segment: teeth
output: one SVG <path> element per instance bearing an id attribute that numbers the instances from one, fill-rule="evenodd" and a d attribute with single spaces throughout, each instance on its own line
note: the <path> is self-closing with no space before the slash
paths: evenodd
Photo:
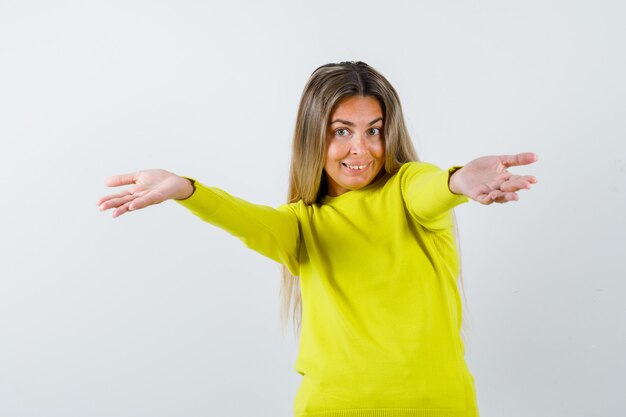
<path id="1" fill-rule="evenodd" d="M 345 165 L 351 169 L 355 170 L 359 170 L 363 169 L 368 165 L 351 165 L 347 164 Z"/>

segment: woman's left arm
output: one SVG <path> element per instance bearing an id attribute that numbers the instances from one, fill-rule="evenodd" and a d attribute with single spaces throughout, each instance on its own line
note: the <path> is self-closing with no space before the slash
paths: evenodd
<path id="1" fill-rule="evenodd" d="M 530 175 L 513 175 L 507 169 L 512 166 L 528 165 L 537 161 L 538 157 L 535 153 L 529 152 L 513 155 L 485 156 L 471 161 L 451 175 L 449 181 L 449 188 L 452 193 L 466 196 L 482 204 L 501 203 L 519 200 L 517 191 L 531 188 L 531 185 L 537 183 L 537 179 Z"/>

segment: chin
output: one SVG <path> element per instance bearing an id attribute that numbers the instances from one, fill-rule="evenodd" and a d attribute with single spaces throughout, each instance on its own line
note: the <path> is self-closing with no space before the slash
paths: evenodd
<path id="1" fill-rule="evenodd" d="M 352 190 L 357 190 L 365 187 L 372 183 L 375 180 L 373 179 L 372 179 L 368 181 L 363 181 L 352 183 L 346 183 L 346 187 L 345 188 Z"/>

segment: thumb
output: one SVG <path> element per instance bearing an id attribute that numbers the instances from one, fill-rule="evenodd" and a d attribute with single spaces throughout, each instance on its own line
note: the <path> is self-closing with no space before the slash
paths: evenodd
<path id="1" fill-rule="evenodd" d="M 524 152 L 526 153 L 521 153 L 513 155 L 504 155 L 500 156 L 500 161 L 505 167 L 527 165 L 535 162 L 539 159 L 536 153 L 530 152 Z"/>
<path id="2" fill-rule="evenodd" d="M 139 173 L 136 172 L 132 173 L 124 174 L 112 176 L 105 180 L 105 185 L 112 187 L 124 185 L 128 185 L 135 184 L 137 179 L 138 174 Z"/>

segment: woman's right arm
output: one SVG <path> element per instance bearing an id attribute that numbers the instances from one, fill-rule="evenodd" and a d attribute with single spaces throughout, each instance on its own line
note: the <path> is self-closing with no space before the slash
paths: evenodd
<path id="1" fill-rule="evenodd" d="M 191 178 L 182 177 L 164 170 L 149 170 L 110 177 L 105 181 L 108 186 L 135 185 L 123 192 L 103 197 L 96 202 L 100 210 L 115 209 L 113 217 L 171 199 L 182 205 L 203 220 L 220 228 L 239 238 L 250 248 L 288 267 L 292 274 L 297 275 L 299 270 L 298 257 L 300 237 L 299 222 L 293 207 L 284 205 L 276 209 L 268 206 L 254 204 L 230 195 L 222 190 L 205 186 Z"/>

